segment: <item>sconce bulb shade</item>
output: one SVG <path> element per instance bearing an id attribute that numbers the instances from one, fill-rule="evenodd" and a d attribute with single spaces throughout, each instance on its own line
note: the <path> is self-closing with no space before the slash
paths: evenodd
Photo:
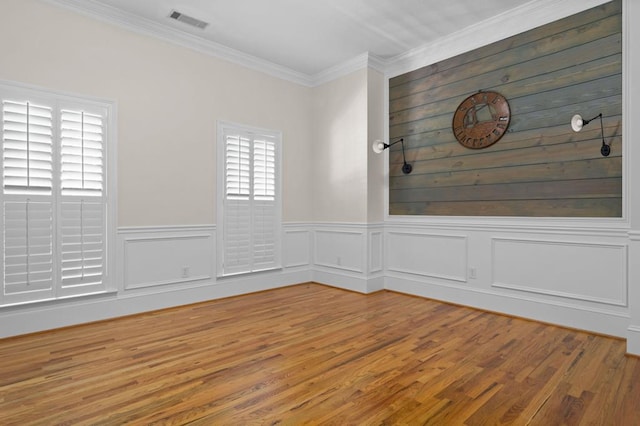
<path id="1" fill-rule="evenodd" d="M 580 114 L 577 114 L 572 117 L 571 121 L 571 125 L 572 129 L 574 132 L 578 132 L 583 128 L 584 124 L 584 122 Z"/>
<path id="2" fill-rule="evenodd" d="M 605 157 L 609 156 L 611 151 L 611 149 L 610 145 L 606 144 L 603 144 L 601 148 L 601 155 Z"/>
<path id="3" fill-rule="evenodd" d="M 375 140 L 373 143 L 372 148 L 375 154 L 381 154 L 384 150 L 386 147 L 384 143 L 380 140 Z"/>

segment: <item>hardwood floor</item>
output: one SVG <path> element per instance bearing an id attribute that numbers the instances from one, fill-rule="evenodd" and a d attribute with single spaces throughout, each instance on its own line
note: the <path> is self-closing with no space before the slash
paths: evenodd
<path id="1" fill-rule="evenodd" d="M 373 425 L 384 424 L 491 425 L 495 424 L 570 425 L 640 425 L 640 359 L 626 356 L 623 341 L 390 292 L 363 295 L 314 284 L 302 285 L 43 333 L 0 340 L 0 425 L 104 424 L 192 424 L 196 425 L 299 424 Z"/>

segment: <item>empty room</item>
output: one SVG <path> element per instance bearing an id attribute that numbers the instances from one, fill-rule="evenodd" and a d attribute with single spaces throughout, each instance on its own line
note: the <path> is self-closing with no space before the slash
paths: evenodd
<path id="1" fill-rule="evenodd" d="M 1 0 L 0 29 L 0 206 L 0 425 L 190 424 L 197 425 L 302 424 L 365 425 L 640 425 L 640 201 L 638 157 L 640 80 L 640 2 L 633 0 L 375 0 L 241 0 Z"/>

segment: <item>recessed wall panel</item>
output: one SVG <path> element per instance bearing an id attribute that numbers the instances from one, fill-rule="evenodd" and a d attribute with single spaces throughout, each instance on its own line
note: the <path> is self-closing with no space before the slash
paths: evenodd
<path id="1" fill-rule="evenodd" d="M 579 242 L 563 242 L 519 239 L 506 239 L 494 238 L 492 247 L 493 263 L 493 279 L 492 286 L 502 288 L 622 306 L 627 306 L 626 270 L 627 250 L 626 245 L 615 245 Z"/>
<path id="2" fill-rule="evenodd" d="M 314 252 L 316 265 L 363 273 L 365 262 L 364 253 L 366 253 L 364 244 L 365 242 L 365 235 L 362 231 L 322 230 L 318 230 L 315 234 L 315 248 Z"/>
<path id="3" fill-rule="evenodd" d="M 387 269 L 391 271 L 421 275 L 458 281 L 466 281 L 467 245 L 467 240 L 466 236 L 394 232 L 389 232 L 388 237 L 386 255 L 388 265 Z"/>
<path id="4" fill-rule="evenodd" d="M 188 234 L 157 233 L 152 235 L 138 236 L 127 235 L 124 239 L 124 259 L 123 272 L 125 289 L 131 289 L 212 279 L 214 272 L 214 245 L 212 233 Z"/>
<path id="5" fill-rule="evenodd" d="M 308 266 L 310 262 L 310 232 L 307 230 L 286 230 L 284 233 L 284 267 Z"/>
<path id="6" fill-rule="evenodd" d="M 377 272 L 382 271 L 383 267 L 383 233 L 379 231 L 369 233 L 369 272 Z"/>

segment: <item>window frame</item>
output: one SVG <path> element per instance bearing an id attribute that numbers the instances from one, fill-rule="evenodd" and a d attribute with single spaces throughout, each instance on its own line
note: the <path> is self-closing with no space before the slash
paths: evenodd
<path id="1" fill-rule="evenodd" d="M 282 145 L 282 133 L 279 131 L 225 121 L 217 121 L 216 175 L 217 179 L 216 191 L 217 235 L 217 277 L 222 278 L 236 275 L 257 273 L 267 271 L 282 269 Z M 225 214 L 227 200 L 226 191 L 226 141 L 225 134 L 236 133 L 240 135 L 250 135 L 252 142 L 249 151 L 253 157 L 253 139 L 265 138 L 273 140 L 275 144 L 275 172 L 274 219 L 273 223 L 274 229 L 274 260 L 271 265 L 263 267 L 256 267 L 255 258 L 255 247 L 251 247 L 250 254 L 251 260 L 249 269 L 239 270 L 226 266 L 225 251 L 227 221 Z M 251 160 L 250 181 L 250 200 L 251 208 L 249 215 L 252 219 L 256 211 L 255 204 L 261 200 L 256 200 L 253 193 L 254 189 L 254 173 L 253 160 Z M 253 239 L 255 234 L 253 227 L 251 233 Z"/>
<path id="2" fill-rule="evenodd" d="M 116 248 L 117 178 L 117 137 L 116 118 L 117 110 L 115 102 L 99 98 L 68 93 L 12 81 L 0 80 L 0 113 L 3 100 L 26 101 L 52 107 L 52 181 L 51 195 L 43 195 L 42 199 L 48 198 L 51 202 L 52 214 L 52 289 L 35 294 L 6 294 L 4 279 L 0 291 L 0 308 L 9 306 L 38 303 L 114 292 L 118 291 L 115 276 Z M 100 285 L 79 285 L 75 286 L 63 285 L 62 276 L 62 201 L 74 196 L 62 195 L 61 180 L 61 111 L 66 109 L 79 110 L 99 114 L 103 119 L 103 184 L 102 195 L 94 198 L 101 204 L 103 245 L 103 273 Z M 0 221 L 4 224 L 4 201 L 14 198 L 12 194 L 4 194 L 4 173 L 0 170 Z M 5 258 L 4 226 L 0 242 L 0 274 L 4 275 L 5 271 L 4 256 Z M 4 151 L 3 124 L 0 122 L 0 152 Z M 3 169 L 4 159 L 0 153 L 0 169 Z M 16 199 L 24 195 L 17 195 Z"/>

